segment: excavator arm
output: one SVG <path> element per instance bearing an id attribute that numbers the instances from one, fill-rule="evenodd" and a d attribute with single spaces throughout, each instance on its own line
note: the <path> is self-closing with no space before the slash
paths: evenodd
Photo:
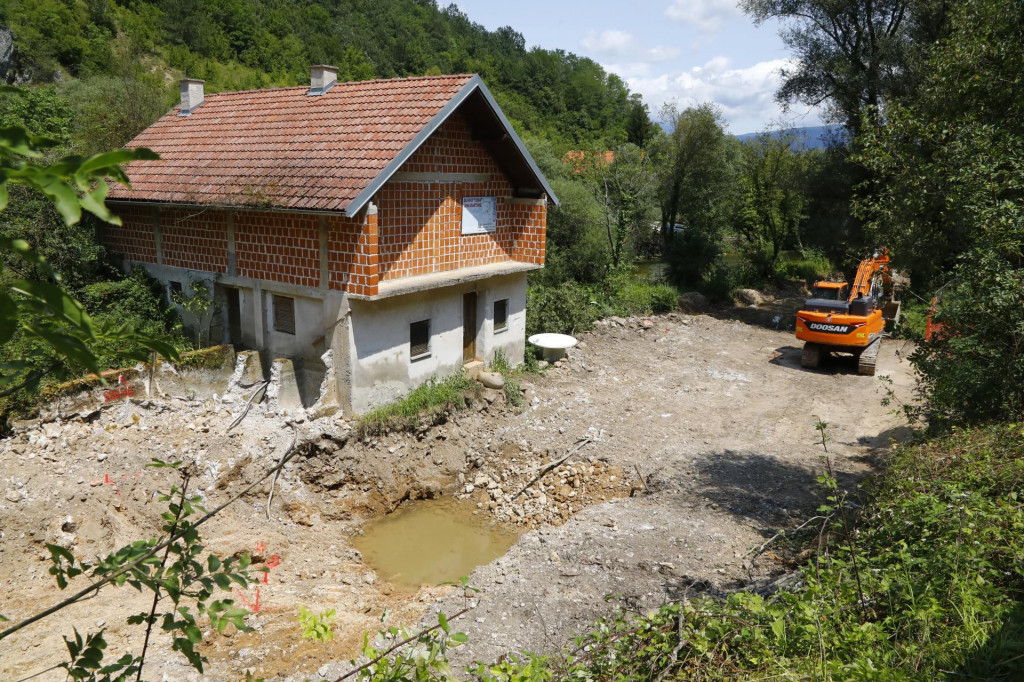
<path id="1" fill-rule="evenodd" d="M 891 288 L 891 277 L 889 273 L 889 265 L 890 261 L 887 248 L 883 247 L 880 252 L 862 261 L 859 266 L 849 297 L 850 302 L 857 298 L 870 296 L 873 282 L 876 274 L 881 273 L 887 289 Z"/>

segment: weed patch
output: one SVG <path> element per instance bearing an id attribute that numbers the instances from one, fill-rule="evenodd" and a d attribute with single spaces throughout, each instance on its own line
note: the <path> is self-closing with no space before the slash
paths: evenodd
<path id="1" fill-rule="evenodd" d="M 522 396 L 521 386 L 519 382 L 519 372 L 514 369 L 502 349 L 496 349 L 490 364 L 490 369 L 501 374 L 504 380 L 504 393 L 509 403 L 516 407 L 521 407 L 524 403 Z"/>
<path id="2" fill-rule="evenodd" d="M 463 409 L 479 394 L 480 386 L 461 371 L 442 380 L 432 379 L 416 388 L 401 400 L 373 409 L 360 417 L 357 427 L 359 437 L 375 436 L 390 431 L 409 431 L 424 425 L 432 425 L 440 422 L 445 412 Z"/>

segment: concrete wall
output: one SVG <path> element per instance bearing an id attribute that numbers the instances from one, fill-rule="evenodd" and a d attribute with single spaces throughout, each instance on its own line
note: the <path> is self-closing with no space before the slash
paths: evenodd
<path id="1" fill-rule="evenodd" d="M 351 390 L 346 407 L 357 414 L 402 397 L 410 390 L 431 378 L 447 376 L 459 370 L 463 364 L 463 295 L 474 290 L 478 295 L 476 348 L 479 359 L 490 360 L 496 348 L 502 348 L 514 365 L 523 361 L 525 324 L 526 274 L 519 273 L 373 301 L 350 300 L 351 316 L 349 321 L 351 370 Z M 411 360 L 409 349 L 410 323 L 430 319 L 430 354 L 425 357 Z M 496 333 L 493 328 L 494 300 L 509 298 L 507 329 Z"/>
<path id="2" fill-rule="evenodd" d="M 337 319 L 348 309 L 340 292 L 232 276 L 168 266 L 143 263 L 142 267 L 168 287 L 171 281 L 181 282 L 185 293 L 191 293 L 190 281 L 205 281 L 214 293 L 214 309 L 204 322 L 209 327 L 203 334 L 204 343 L 216 344 L 230 342 L 225 287 L 237 288 L 240 293 L 242 347 L 260 350 L 265 373 L 267 377 L 271 361 L 277 358 L 290 358 L 294 361 L 296 376 L 304 404 L 308 406 L 317 401 L 326 368 L 320 357 L 332 346 L 338 328 Z M 295 301 L 295 335 L 274 331 L 272 297 L 274 293 L 291 298 Z M 196 319 L 180 308 L 179 312 L 191 338 L 195 338 Z"/>

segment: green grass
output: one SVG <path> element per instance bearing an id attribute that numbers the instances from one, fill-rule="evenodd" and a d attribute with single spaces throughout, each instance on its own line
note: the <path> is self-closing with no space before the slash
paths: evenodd
<path id="1" fill-rule="evenodd" d="M 359 418 L 356 430 L 359 437 L 375 436 L 390 431 L 406 431 L 415 429 L 422 425 L 439 423 L 446 412 L 463 409 L 479 394 L 480 386 L 461 371 L 441 380 L 433 379 L 429 380 L 412 391 L 403 399 L 371 410 Z"/>

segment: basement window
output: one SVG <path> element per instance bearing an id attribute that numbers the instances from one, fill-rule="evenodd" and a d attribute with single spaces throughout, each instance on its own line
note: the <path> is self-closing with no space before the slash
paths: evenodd
<path id="1" fill-rule="evenodd" d="M 182 292 L 182 283 L 177 281 L 169 281 L 169 290 L 172 297 Z"/>
<path id="2" fill-rule="evenodd" d="M 416 360 L 430 356 L 430 319 L 414 322 L 410 324 L 410 360 Z"/>
<path id="3" fill-rule="evenodd" d="M 506 331 L 508 324 L 508 299 L 502 299 L 494 302 L 494 307 L 493 328 L 495 332 Z"/>
<path id="4" fill-rule="evenodd" d="M 296 332 L 295 317 L 295 303 L 293 298 L 277 295 L 273 295 L 272 305 L 273 309 L 274 331 L 294 335 Z"/>

